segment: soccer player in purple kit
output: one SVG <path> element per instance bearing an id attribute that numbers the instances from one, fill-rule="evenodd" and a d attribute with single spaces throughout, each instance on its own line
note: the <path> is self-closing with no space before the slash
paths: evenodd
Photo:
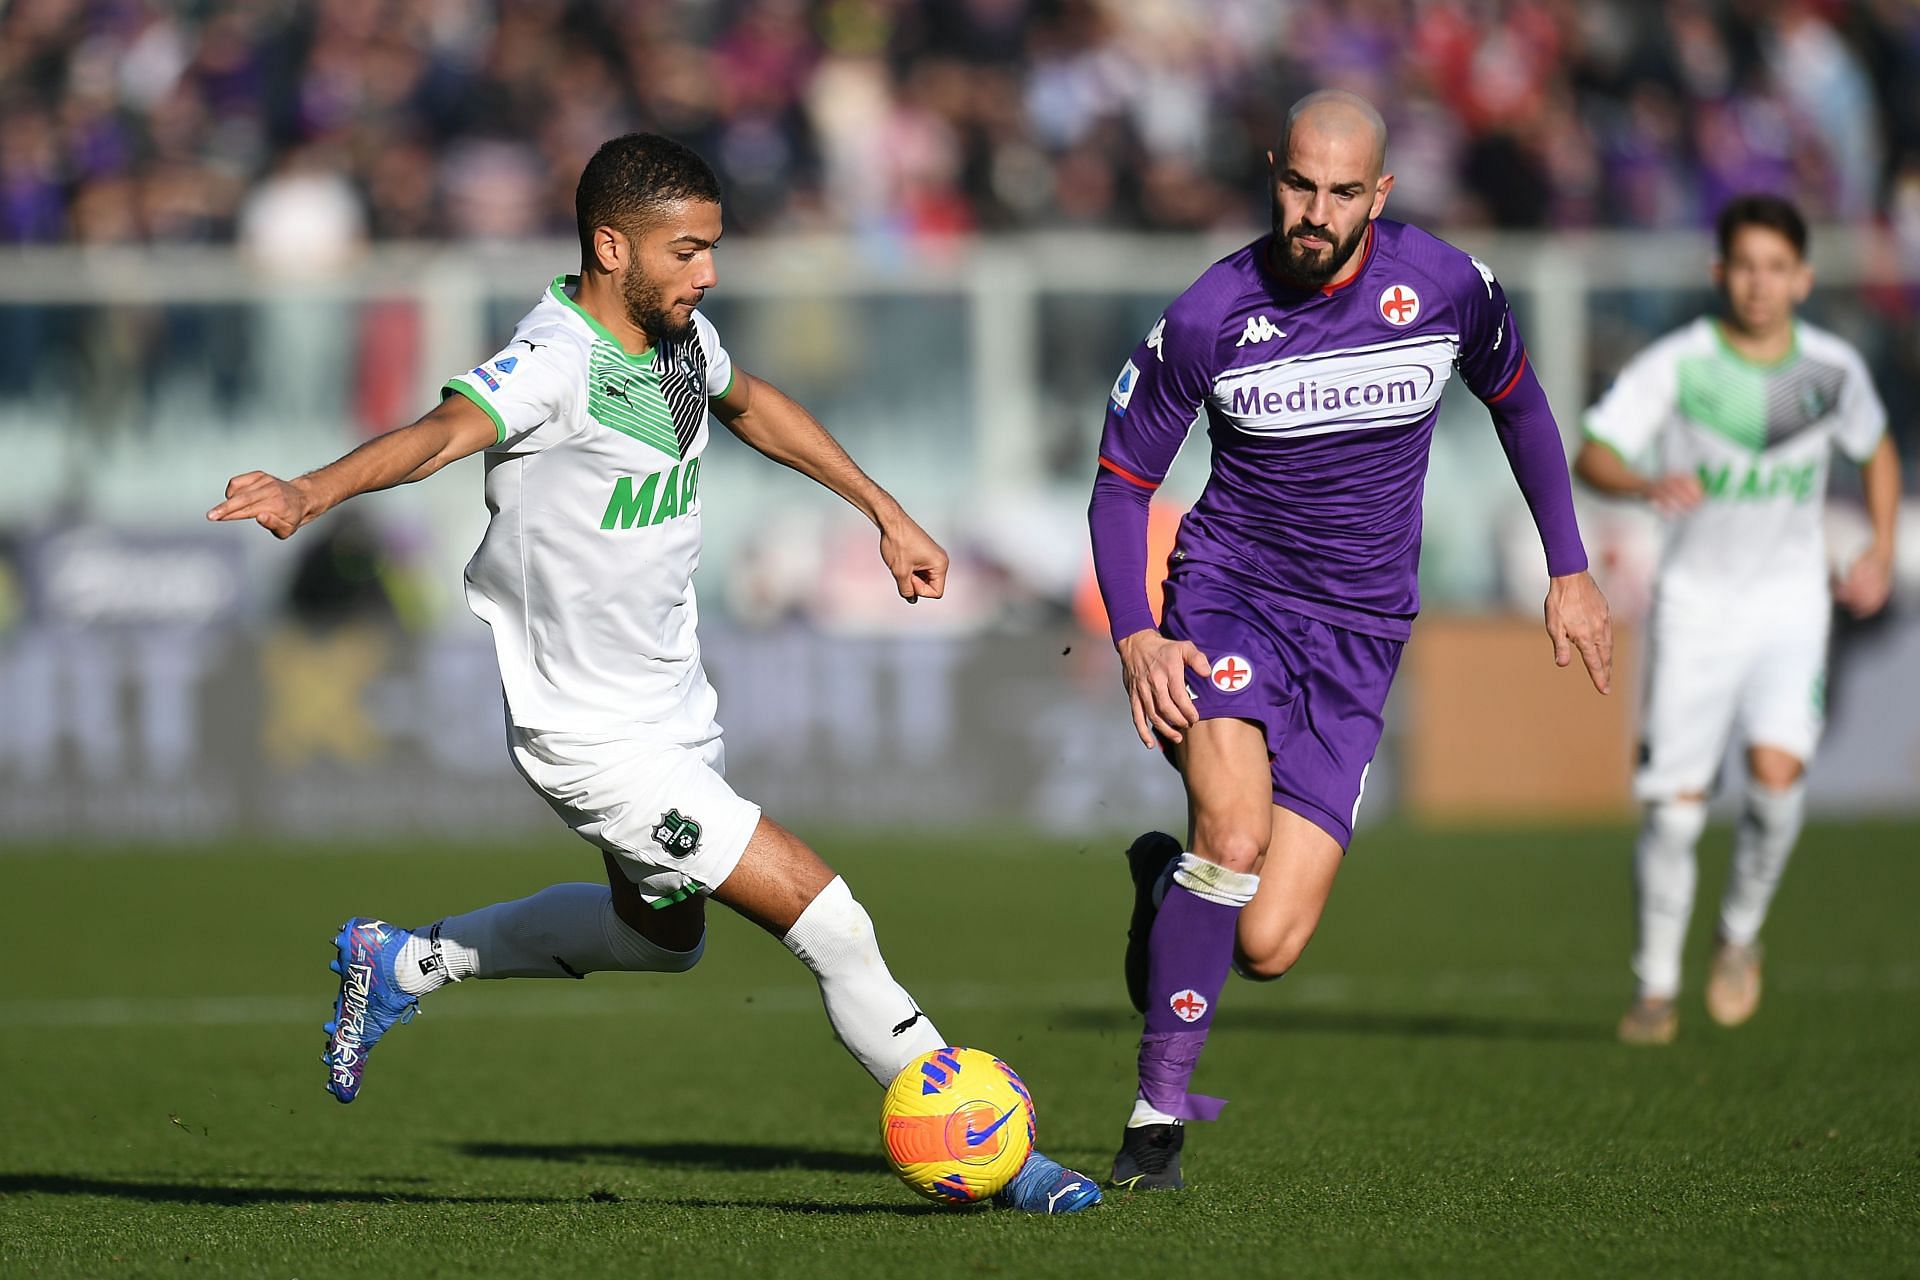
<path id="1" fill-rule="evenodd" d="M 1382 709 L 1415 613 L 1423 486 L 1441 391 L 1454 368 L 1487 406 L 1545 548 L 1550 581 L 1544 616 L 1559 666 L 1579 655 L 1599 692 L 1610 688 L 1611 634 L 1607 603 L 1587 573 L 1560 435 L 1493 273 L 1473 257 L 1414 227 L 1378 219 L 1394 180 L 1385 170 L 1386 127 L 1372 105 L 1349 92 L 1317 91 L 1293 105 L 1273 172 L 1273 232 L 1215 264 L 1170 306 L 1123 368 L 1111 394 L 1089 516 L 1096 569 L 1138 734 L 1149 747 L 1164 744 L 1189 796 L 1189 842 L 1150 832 L 1127 850 L 1136 898 L 1125 963 L 1130 997 L 1147 1018 L 1138 1054 L 1139 1086 L 1111 1180 L 1131 1189 L 1178 1188 L 1185 1121 L 1215 1118 L 1223 1102 L 1188 1092 L 1229 967 L 1266 981 L 1285 974 L 1311 938 L 1341 863 L 1382 726 Z M 1164 622 L 1156 628 L 1145 591 L 1147 505 L 1201 409 L 1212 445 L 1211 478 L 1181 528 L 1166 584 Z"/>

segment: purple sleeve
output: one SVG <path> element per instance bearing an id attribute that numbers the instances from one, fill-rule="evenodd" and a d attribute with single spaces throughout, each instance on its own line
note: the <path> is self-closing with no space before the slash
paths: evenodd
<path id="1" fill-rule="evenodd" d="M 1545 551 L 1549 575 L 1557 577 L 1584 571 L 1588 564 L 1573 507 L 1570 478 L 1558 428 L 1546 396 L 1523 353 L 1520 367 L 1506 388 L 1486 402 L 1512 470 L 1534 520 Z"/>
<path id="2" fill-rule="evenodd" d="M 1159 486 L 1187 435 L 1210 388 L 1218 328 L 1218 303 L 1212 300 L 1213 281 L 1206 275 L 1168 308 L 1124 364 L 1110 392 L 1100 446 L 1102 464 L 1148 488 Z"/>
<path id="3" fill-rule="evenodd" d="M 1151 491 L 1103 467 L 1096 477 L 1088 513 L 1096 578 L 1108 614 L 1111 636 L 1115 643 L 1139 630 L 1156 628 L 1145 587 L 1147 564 L 1147 543 Z"/>
<path id="4" fill-rule="evenodd" d="M 1096 575 L 1115 643 L 1129 634 L 1156 627 L 1145 589 L 1149 503 L 1187 436 L 1209 387 L 1218 326 L 1217 285 L 1208 274 L 1173 303 L 1125 363 L 1110 393 L 1089 520 Z"/>
<path id="5" fill-rule="evenodd" d="M 1505 294 L 1491 270 L 1477 259 L 1463 254 L 1454 267 L 1460 277 L 1454 294 L 1461 314 L 1461 346 L 1458 364 L 1464 383 L 1479 399 L 1490 404 L 1515 383 L 1525 363 L 1525 353 Z"/>

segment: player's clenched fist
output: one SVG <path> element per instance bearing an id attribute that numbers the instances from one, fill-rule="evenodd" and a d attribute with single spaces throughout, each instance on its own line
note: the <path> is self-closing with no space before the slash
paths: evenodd
<path id="1" fill-rule="evenodd" d="M 1704 489 L 1696 476 L 1685 471 L 1661 476 L 1649 482 L 1645 494 L 1647 501 L 1662 515 L 1672 517 L 1691 511 L 1704 500 Z"/>
<path id="2" fill-rule="evenodd" d="M 1860 555 L 1852 563 L 1845 574 L 1835 580 L 1832 590 L 1835 601 L 1857 618 L 1870 617 L 1884 607 L 1891 595 L 1892 581 L 1892 556 L 1890 551 L 1874 549 Z"/>
<path id="3" fill-rule="evenodd" d="M 949 559 L 947 553 L 913 520 L 903 513 L 882 524 L 881 553 L 903 599 L 911 603 L 922 597 L 938 599 L 943 595 Z"/>
<path id="4" fill-rule="evenodd" d="M 255 471 L 233 477 L 226 487 L 226 499 L 206 513 L 211 521 L 254 520 L 283 541 L 321 512 L 312 497 L 299 481 L 286 481 L 263 472 Z"/>
<path id="5" fill-rule="evenodd" d="M 1210 661 L 1191 642 L 1171 640 L 1152 630 L 1141 630 L 1117 643 L 1136 732 L 1149 748 L 1156 746 L 1155 733 L 1176 744 L 1184 740 L 1181 731 L 1197 723 L 1199 716 L 1186 687 L 1186 671 L 1190 669 L 1204 678 L 1210 675 Z"/>

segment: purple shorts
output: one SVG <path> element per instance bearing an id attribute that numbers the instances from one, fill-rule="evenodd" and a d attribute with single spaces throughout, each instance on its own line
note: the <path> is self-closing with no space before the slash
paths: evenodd
<path id="1" fill-rule="evenodd" d="M 1262 599 L 1259 590 L 1238 587 L 1212 571 L 1179 565 L 1167 581 L 1163 635 L 1193 642 L 1213 665 L 1210 681 L 1188 672 L 1188 689 L 1201 718 L 1237 717 L 1262 724 L 1270 758 L 1274 803 L 1310 820 L 1345 848 L 1350 841 L 1368 769 L 1382 735 L 1384 705 L 1403 650 L 1403 641 L 1376 637 L 1319 621 Z"/>

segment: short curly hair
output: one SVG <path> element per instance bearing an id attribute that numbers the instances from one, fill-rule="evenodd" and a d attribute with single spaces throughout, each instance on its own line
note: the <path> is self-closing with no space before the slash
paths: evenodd
<path id="1" fill-rule="evenodd" d="M 663 135 L 632 132 L 605 142 L 583 169 L 575 194 L 577 224 L 584 263 L 592 260 L 592 241 L 595 228 L 608 225 L 631 236 L 643 229 L 660 210 L 672 203 L 684 200 L 720 201 L 720 185 L 714 170 L 693 150 Z"/>

